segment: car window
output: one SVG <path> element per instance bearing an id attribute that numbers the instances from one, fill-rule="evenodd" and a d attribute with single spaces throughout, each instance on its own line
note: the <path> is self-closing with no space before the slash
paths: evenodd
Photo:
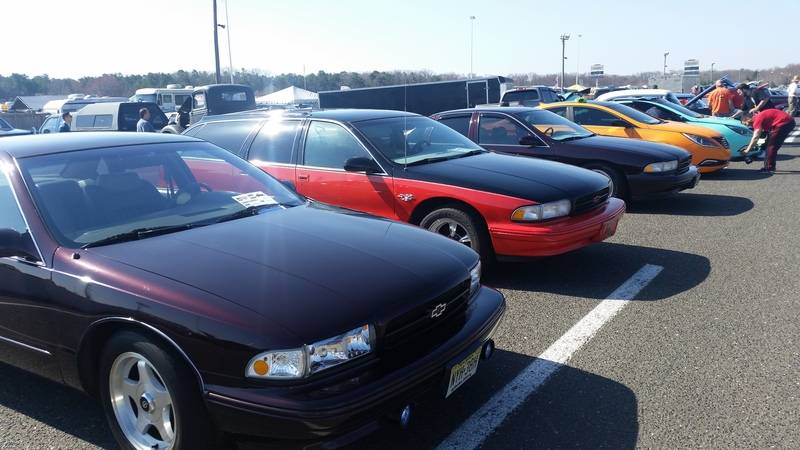
<path id="1" fill-rule="evenodd" d="M 189 95 L 181 94 L 176 94 L 174 97 L 175 101 L 174 105 L 182 105 L 186 100 L 186 99 L 190 97 Z"/>
<path id="2" fill-rule="evenodd" d="M 262 127 L 251 145 L 248 156 L 249 161 L 258 161 L 280 163 L 290 163 L 292 159 L 292 151 L 296 137 L 300 128 L 301 122 L 294 120 L 290 121 L 272 120 L 268 120 Z"/>
<path id="3" fill-rule="evenodd" d="M 230 152 L 239 156 L 243 156 L 242 147 L 245 140 L 252 131 L 255 125 L 255 121 L 240 121 L 218 122 L 207 124 L 198 131 L 194 133 L 194 137 L 210 142 Z"/>
<path id="4" fill-rule="evenodd" d="M 548 90 L 544 90 L 542 93 L 543 100 L 548 103 L 557 102 L 558 98 L 554 91 Z"/>
<path id="5" fill-rule="evenodd" d="M 479 127 L 479 143 L 482 145 L 518 145 L 522 137 L 531 135 L 531 133 L 515 121 L 509 118 L 500 116 L 491 116 L 482 114 L 480 118 Z"/>
<path id="6" fill-rule="evenodd" d="M 23 233 L 27 231 L 26 225 L 18 206 L 8 179 L 6 174 L 0 172 L 0 229 L 11 229 L 19 233 Z"/>
<path id="7" fill-rule="evenodd" d="M 304 164 L 308 166 L 339 169 L 343 169 L 346 161 L 354 157 L 370 157 L 359 141 L 340 125 L 326 122 L 312 121 L 309 127 L 306 139 L 304 153 Z"/>
<path id="8" fill-rule="evenodd" d="M 206 98 L 204 93 L 196 93 L 193 97 L 193 108 L 205 108 L 206 106 Z"/>
<path id="9" fill-rule="evenodd" d="M 164 104 L 172 104 L 173 102 L 173 98 L 171 94 L 163 94 L 161 97 L 161 103 L 159 103 L 159 105 Z"/>
<path id="10" fill-rule="evenodd" d="M 559 107 L 555 108 L 548 108 L 547 110 L 562 117 L 567 118 L 567 107 Z"/>
<path id="11" fill-rule="evenodd" d="M 573 107 L 574 121 L 575 123 L 586 126 L 615 126 L 614 123 L 621 121 L 617 117 L 607 112 L 600 110 L 591 108 L 579 107 Z"/>
<path id="12" fill-rule="evenodd" d="M 52 117 L 47 119 L 44 123 L 41 128 L 43 133 L 54 133 L 59 131 L 60 125 L 60 117 Z"/>
<path id="13" fill-rule="evenodd" d="M 109 114 L 105 115 L 99 115 L 95 116 L 93 127 L 96 128 L 107 128 L 112 126 L 113 116 Z"/>
<path id="14" fill-rule="evenodd" d="M 469 131 L 471 115 L 463 115 L 461 116 L 452 116 L 443 118 L 438 121 L 458 132 L 464 136 L 469 137 Z"/>
<path id="15" fill-rule="evenodd" d="M 94 123 L 95 115 L 78 115 L 75 120 L 76 127 L 81 128 L 92 128 Z"/>
<path id="16" fill-rule="evenodd" d="M 1 119 L 0 120 L 0 129 L 10 130 L 12 128 L 5 120 Z"/>

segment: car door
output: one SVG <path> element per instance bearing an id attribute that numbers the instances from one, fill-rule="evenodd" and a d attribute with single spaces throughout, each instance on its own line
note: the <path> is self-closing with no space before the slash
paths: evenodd
<path id="1" fill-rule="evenodd" d="M 395 209 L 395 201 L 392 189 L 392 178 L 386 173 L 349 172 L 344 169 L 346 161 L 352 158 L 365 158 L 374 159 L 364 146 L 348 129 L 338 123 L 316 120 L 309 123 L 306 131 L 301 161 L 296 170 L 296 185 L 299 193 L 317 201 L 390 218 L 396 218 Z"/>
<path id="2" fill-rule="evenodd" d="M 483 147 L 495 152 L 552 159 L 556 158 L 551 148 L 541 139 L 512 117 L 504 114 L 492 113 L 480 113 L 476 134 L 476 142 Z"/>
<path id="3" fill-rule="evenodd" d="M 56 361 L 51 352 L 55 327 L 50 318 L 57 314 L 53 307 L 48 290 L 50 283 L 50 272 L 40 261 L 23 259 L 18 257 L 0 258 L 0 329 L 0 360 L 55 380 L 61 379 Z M 20 210 L 7 175 L 0 171 L 0 229 L 9 230 L 24 234 L 29 232 L 28 226 Z M 31 252 L 39 254 L 37 249 L 31 244 Z"/>
<path id="4" fill-rule="evenodd" d="M 573 106 L 573 122 L 583 126 L 593 132 L 600 135 L 629 138 L 638 138 L 638 134 L 636 129 L 633 124 L 614 114 L 597 108 L 580 106 Z"/>

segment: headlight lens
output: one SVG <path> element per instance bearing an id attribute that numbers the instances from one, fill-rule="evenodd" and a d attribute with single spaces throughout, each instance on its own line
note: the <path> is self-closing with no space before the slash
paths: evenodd
<path id="1" fill-rule="evenodd" d="M 472 297 L 477 291 L 480 286 L 481 274 L 481 264 L 479 261 L 476 266 L 470 271 L 470 289 L 469 296 Z"/>
<path id="2" fill-rule="evenodd" d="M 268 379 L 298 379 L 341 364 L 372 352 L 374 335 L 373 328 L 369 325 L 365 325 L 335 337 L 319 341 L 313 344 L 298 349 L 264 352 L 254 357 L 248 364 L 245 375 L 249 378 Z"/>
<path id="3" fill-rule="evenodd" d="M 752 135 L 752 131 L 748 128 L 732 125 L 726 125 L 727 127 L 736 133 L 742 136 L 751 137 Z"/>
<path id="4" fill-rule="evenodd" d="M 719 143 L 712 139 L 706 138 L 701 136 L 685 133 L 682 134 L 693 142 L 699 145 L 706 147 L 723 147 Z"/>
<path id="5" fill-rule="evenodd" d="M 563 200 L 537 205 L 526 206 L 518 208 L 512 213 L 511 218 L 513 221 L 526 222 L 540 221 L 569 215 L 571 208 L 571 200 Z"/>
<path id="6" fill-rule="evenodd" d="M 678 160 L 672 160 L 671 161 L 652 163 L 645 166 L 644 171 L 646 173 L 662 173 L 676 170 L 678 166 Z"/>

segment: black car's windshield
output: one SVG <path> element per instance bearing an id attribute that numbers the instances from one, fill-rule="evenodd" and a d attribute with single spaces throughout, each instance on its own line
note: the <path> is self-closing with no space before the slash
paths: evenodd
<path id="1" fill-rule="evenodd" d="M 616 102 L 599 102 L 603 105 L 638 122 L 653 125 L 664 122 L 660 120 L 633 108 Z"/>
<path id="2" fill-rule="evenodd" d="M 6 120 L 0 119 L 0 120 L 0 129 L 4 129 L 8 130 L 13 128 L 5 121 Z"/>
<path id="3" fill-rule="evenodd" d="M 654 101 L 667 107 L 683 115 L 688 116 L 694 118 L 703 118 L 703 115 L 689 109 L 680 104 L 676 104 L 665 99 L 661 98 Z"/>
<path id="4" fill-rule="evenodd" d="M 558 141 L 578 139 L 593 136 L 592 132 L 576 124 L 557 114 L 544 110 L 531 110 L 526 112 L 516 113 L 516 117 L 525 123 L 529 126 L 534 128 L 553 139 Z"/>
<path id="5" fill-rule="evenodd" d="M 273 178 L 246 162 L 211 144 L 202 142 L 182 142 L 87 150 L 30 157 L 19 159 L 20 167 L 37 207 L 51 232 L 63 246 L 74 248 L 137 239 L 254 214 L 262 208 L 284 208 L 302 204 L 304 200 Z"/>
<path id="6" fill-rule="evenodd" d="M 387 158 L 399 164 L 420 164 L 462 157 L 484 152 L 482 148 L 464 136 L 447 126 L 426 117 L 411 116 L 369 120 L 354 123 L 355 127 L 362 132 L 369 141 Z"/>

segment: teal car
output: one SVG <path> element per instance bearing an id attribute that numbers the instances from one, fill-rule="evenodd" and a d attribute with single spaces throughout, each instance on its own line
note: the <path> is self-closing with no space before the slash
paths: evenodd
<path id="1" fill-rule="evenodd" d="M 713 129 L 721 134 L 728 142 L 731 153 L 731 159 L 743 159 L 741 153 L 748 145 L 752 137 L 752 131 L 738 120 L 729 118 L 707 116 L 700 114 L 685 107 L 662 98 L 620 98 L 614 100 L 661 119 L 698 125 Z"/>

